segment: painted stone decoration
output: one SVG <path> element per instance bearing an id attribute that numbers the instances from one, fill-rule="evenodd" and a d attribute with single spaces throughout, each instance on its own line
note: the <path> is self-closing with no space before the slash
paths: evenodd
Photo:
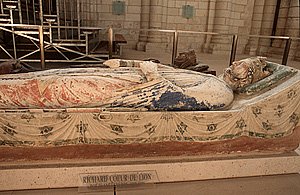
<path id="1" fill-rule="evenodd" d="M 4 75 L 0 76 L 0 108 L 4 109 L 23 108 L 65 108 L 82 107 L 89 108 L 93 107 L 110 108 L 124 108 L 154 110 L 218 110 L 223 109 L 229 106 L 233 100 L 233 93 L 226 83 L 216 77 L 187 70 L 176 69 L 159 64 L 147 61 L 119 60 L 108 60 L 104 64 L 112 68 L 62 69 L 48 70 L 44 71 L 10 75 Z"/>
<path id="2" fill-rule="evenodd" d="M 225 69 L 224 74 L 220 77 L 237 93 L 244 93 L 248 95 L 254 94 L 263 90 L 279 82 L 292 76 L 298 72 L 298 71 L 286 66 L 281 65 L 266 61 L 267 57 L 252 57 L 249 58 L 233 62 L 231 66 Z"/>
<path id="3" fill-rule="evenodd" d="M 273 74 L 247 86 L 253 89 L 246 98 L 244 94 L 233 94 L 224 81 L 213 76 L 169 67 L 149 62 L 114 60 L 109 60 L 105 64 L 114 68 L 97 68 L 53 70 L 31 73 L 1 76 L 0 89 L 1 93 L 0 126 L 0 145 L 7 146 L 57 146 L 83 144 L 94 144 L 99 145 L 114 144 L 137 144 L 167 142 L 205 142 L 229 140 L 245 136 L 263 139 L 274 139 L 285 136 L 292 135 L 295 129 L 299 129 L 300 107 L 300 71 L 273 63 L 267 62 L 267 66 L 273 66 Z M 257 92 L 261 88 L 266 86 L 268 90 Z"/>
<path id="4" fill-rule="evenodd" d="M 252 57 L 254 58 L 249 58 L 238 61 L 233 62 L 231 66 L 229 68 L 225 69 L 223 78 L 230 86 L 233 90 L 236 90 L 240 88 L 245 87 L 262 79 L 270 75 L 271 74 L 270 70 L 267 70 L 266 67 L 267 66 L 266 59 L 265 57 Z"/>

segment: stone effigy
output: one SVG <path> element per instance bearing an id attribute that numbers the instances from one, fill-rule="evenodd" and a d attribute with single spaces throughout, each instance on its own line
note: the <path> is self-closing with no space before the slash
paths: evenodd
<path id="1" fill-rule="evenodd" d="M 256 93 L 277 83 L 280 81 L 290 77 L 297 73 L 297 71 L 290 68 L 272 63 L 266 61 L 266 57 L 253 57 L 234 62 L 230 67 L 225 69 L 224 74 L 220 77 L 231 87 L 234 92 L 239 93 L 252 94 Z"/>
<path id="2" fill-rule="evenodd" d="M 275 140 L 289 136 L 299 127 L 300 107 L 300 71 L 270 62 L 262 62 L 259 58 L 236 63 L 242 66 L 231 66 L 231 71 L 248 75 L 242 79 L 254 75 L 235 70 L 234 68 L 251 70 L 246 66 L 251 66 L 258 59 L 263 71 L 267 70 L 273 73 L 268 76 L 258 74 L 257 82 L 250 82 L 245 85 L 239 81 L 234 94 L 224 81 L 213 76 L 184 70 L 178 70 L 165 66 L 149 62 L 118 60 L 109 60 L 105 64 L 111 68 L 102 69 L 97 68 L 53 70 L 15 75 L 1 76 L 0 89 L 1 93 L 0 128 L 0 145 L 13 146 L 59 146 L 83 144 L 88 145 L 129 145 L 133 144 L 158 143 L 205 143 L 209 145 L 223 141 L 229 141 L 241 138 L 254 138 L 266 140 Z M 169 93 L 185 97 L 178 100 L 174 97 L 163 99 Z M 39 101 L 25 100 L 21 97 L 35 97 Z M 44 95 L 45 99 L 38 99 L 40 94 Z M 192 98 L 194 102 L 190 103 L 187 97 Z M 194 106 L 195 101 L 201 106 Z M 8 82 L 12 87 L 6 87 Z M 212 111 L 205 111 L 208 107 Z M 211 105 L 224 105 L 223 107 Z"/>
<path id="3" fill-rule="evenodd" d="M 82 107 L 89 108 L 93 107 L 110 108 L 125 108 L 155 110 L 216 110 L 223 109 L 229 106 L 233 99 L 233 95 L 232 91 L 225 82 L 213 76 L 208 75 L 186 70 L 179 70 L 151 62 L 118 60 L 109 60 L 104 63 L 112 68 L 66 69 L 41 71 L 22 74 L 6 75 L 0 76 L 0 108 L 63 108 Z"/>

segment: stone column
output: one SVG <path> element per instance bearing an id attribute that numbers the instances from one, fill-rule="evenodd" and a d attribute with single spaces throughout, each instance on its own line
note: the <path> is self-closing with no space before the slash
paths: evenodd
<path id="1" fill-rule="evenodd" d="M 276 34 L 274 35 L 281 36 L 299 37 L 299 1 L 295 0 L 290 1 L 281 1 L 280 9 L 276 29 Z M 257 17 L 253 17 L 253 26 L 257 28 L 252 28 L 251 34 L 271 35 L 274 19 L 275 9 L 276 5 L 276 1 L 264 0 L 262 5 L 262 1 L 255 1 L 255 11 L 254 15 Z M 250 42 L 250 55 L 269 55 L 278 57 L 282 57 L 282 54 L 286 44 L 286 41 L 281 39 L 265 39 L 251 38 L 249 44 Z M 296 54 L 297 46 L 297 41 L 292 41 L 291 49 L 290 50 L 289 59 L 293 59 Z M 259 23 L 259 29 L 257 26 Z"/>
<path id="2" fill-rule="evenodd" d="M 230 11 L 232 2 L 229 0 L 219 0 L 217 1 L 216 2 L 216 7 L 213 30 L 214 32 L 227 34 L 228 32 L 229 34 L 230 25 L 230 21 L 229 23 L 230 17 Z M 216 54 L 226 54 L 230 51 L 231 45 L 231 41 L 232 37 L 228 36 L 221 36 L 217 35 L 219 36 L 213 36 L 211 42 L 213 45 L 212 49 L 212 53 Z"/>
<path id="3" fill-rule="evenodd" d="M 149 29 L 150 15 L 150 0 L 142 0 L 141 3 L 141 17 L 140 28 L 143 29 Z M 145 51 L 145 47 L 148 39 L 148 32 L 146 31 L 140 31 L 139 38 L 139 42 L 137 44 L 137 50 L 141 51 Z"/>
<path id="4" fill-rule="evenodd" d="M 254 13 L 254 6 L 256 1 L 254 0 L 248 0 L 247 3 L 247 5 L 246 3 L 243 12 L 242 10 L 241 19 L 242 19 L 244 23 L 243 26 L 239 26 L 238 31 L 238 33 L 247 35 L 251 34 L 253 17 Z M 248 49 L 249 49 L 248 45 L 250 38 L 246 36 L 240 36 L 239 39 L 238 43 L 238 47 L 237 54 L 244 54 L 247 48 Z"/>
<path id="5" fill-rule="evenodd" d="M 150 18 L 149 24 L 149 28 L 152 29 L 162 29 L 163 25 L 163 7 L 165 2 L 162 0 L 150 0 L 150 15 L 149 20 Z M 162 33 L 158 32 L 149 32 L 148 35 L 148 42 L 146 45 L 145 49 L 148 51 L 157 51 L 161 52 L 161 49 L 163 49 L 167 46 L 166 45 L 165 43 L 162 43 Z"/>
<path id="6" fill-rule="evenodd" d="M 264 5 L 263 12 L 262 23 L 261 28 L 260 35 L 271 35 L 273 26 L 275 12 L 277 1 L 271 0 L 265 0 Z M 271 39 L 260 38 L 259 40 L 259 44 L 258 51 L 257 55 L 261 55 L 265 56 L 269 55 L 271 51 L 270 50 L 271 43 Z"/>
<path id="7" fill-rule="evenodd" d="M 288 16 L 285 28 L 286 30 L 286 35 L 290 36 L 291 37 L 299 37 L 300 33 L 300 29 L 299 31 L 300 25 L 300 15 L 299 11 L 300 7 L 299 3 L 300 4 L 299 0 L 291 0 L 290 3 L 288 14 Z M 292 42 L 289 55 L 290 57 L 290 59 L 294 59 L 296 55 L 297 50 L 297 46 L 300 41 L 292 41 Z"/>
<path id="8" fill-rule="evenodd" d="M 216 0 L 210 0 L 208 4 L 208 6 L 207 13 L 208 11 L 207 19 L 206 24 L 207 22 L 206 31 L 209 32 L 213 32 L 214 21 L 215 15 L 216 9 L 215 11 L 216 5 Z M 211 43 L 212 35 L 206 35 L 204 47 L 203 46 L 203 51 L 207 53 L 211 52 Z"/>
<path id="9" fill-rule="evenodd" d="M 151 0 L 150 1 L 150 21 L 149 25 L 150 29 L 161 29 L 162 25 L 162 7 L 161 2 L 163 1 Z M 153 32 L 149 32 L 148 40 L 153 43 L 157 43 L 161 42 L 161 37 L 156 35 L 159 33 Z"/>
<path id="10" fill-rule="evenodd" d="M 250 30 L 250 34 L 255 35 L 259 35 L 262 33 L 262 29 L 263 15 L 264 10 L 265 0 L 261 0 L 259 1 L 255 1 L 253 14 L 251 32 Z M 259 38 L 250 38 L 249 41 L 249 54 L 253 56 L 257 55 L 257 53 L 259 46 Z"/>
<path id="11" fill-rule="evenodd" d="M 296 48 L 294 54 L 291 59 L 297 60 L 300 61 L 300 40 L 296 40 L 298 41 L 294 41 L 294 44 L 292 41 L 292 47 L 294 47 L 293 44 L 297 46 L 295 46 Z M 298 0 L 298 3 L 296 7 L 298 7 L 298 17 L 296 17 L 298 21 L 298 35 L 295 37 L 300 37 L 300 3 Z"/>

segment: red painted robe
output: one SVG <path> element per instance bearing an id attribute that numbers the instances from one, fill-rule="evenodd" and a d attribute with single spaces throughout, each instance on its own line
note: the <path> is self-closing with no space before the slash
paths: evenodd
<path id="1" fill-rule="evenodd" d="M 130 67 L 123 67 L 115 69 L 104 68 L 68 69 L 57 69 L 30 73 L 3 75 L 0 76 L 0 108 L 4 109 L 21 108 L 57 108 L 90 107 L 115 108 L 123 107 L 126 108 L 145 108 L 151 110 L 216 110 L 221 109 L 227 106 L 232 102 L 233 98 L 232 90 L 227 87 L 226 83 L 213 76 L 186 70 L 175 69 L 161 65 L 157 68 L 157 64 L 144 62 L 142 68 Z"/>
<path id="2" fill-rule="evenodd" d="M 113 77 L 114 73 L 99 73 L 96 69 L 92 68 L 87 70 L 80 69 L 66 70 L 51 70 L 40 72 L 27 73 L 15 75 L 2 75 L 0 78 L 0 108 L 57 108 L 80 107 L 88 106 L 96 104 L 99 105 L 103 104 L 108 99 L 113 97 L 118 89 L 126 88 L 138 84 L 138 81 L 133 79 L 127 80 L 125 74 L 123 79 Z"/>

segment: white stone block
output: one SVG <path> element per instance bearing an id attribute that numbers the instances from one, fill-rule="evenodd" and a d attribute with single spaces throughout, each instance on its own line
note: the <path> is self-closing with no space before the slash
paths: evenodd
<path id="1" fill-rule="evenodd" d="M 235 34 L 239 33 L 239 27 L 237 26 L 231 26 L 229 30 L 229 33 Z"/>
<path id="2" fill-rule="evenodd" d="M 169 23 L 168 22 L 166 28 L 169 29 L 176 29 L 176 24 L 173 22 Z"/>
<path id="3" fill-rule="evenodd" d="M 177 22 L 175 21 L 175 17 L 173 16 L 167 16 L 167 23 L 170 24 Z"/>
<path id="4" fill-rule="evenodd" d="M 133 14 L 127 13 L 125 16 L 127 21 L 140 21 L 140 15 L 138 14 Z"/>
<path id="5" fill-rule="evenodd" d="M 236 12 L 244 12 L 245 10 L 245 5 L 233 4 L 232 7 L 233 9 L 232 10 Z"/>
<path id="6" fill-rule="evenodd" d="M 270 13 L 264 13 L 263 16 L 263 20 L 266 21 L 273 21 L 274 19 L 274 14 Z"/>
<path id="7" fill-rule="evenodd" d="M 208 10 L 197 10 L 195 14 L 195 16 L 203 17 L 208 15 Z"/>
<path id="8" fill-rule="evenodd" d="M 223 17 L 227 18 L 231 17 L 231 11 L 227 10 L 216 10 L 215 15 L 217 17 Z"/>
<path id="9" fill-rule="evenodd" d="M 247 5 L 249 2 L 247 1 L 254 1 L 252 0 L 238 0 L 234 2 L 237 4 L 243 5 Z M 260 0 L 260 1 L 261 1 L 262 0 Z"/>
<path id="10" fill-rule="evenodd" d="M 269 1 L 271 0 L 267 1 L 266 2 L 267 5 L 272 5 L 276 6 L 277 2 L 278 1 L 273 0 Z M 294 0 L 290 0 L 292 1 Z"/>
<path id="11" fill-rule="evenodd" d="M 221 1 L 217 1 L 215 9 L 218 10 L 227 10 L 228 8 L 228 2 Z"/>
<path id="12" fill-rule="evenodd" d="M 275 12 L 276 6 L 275 5 L 273 6 L 265 6 L 264 13 L 266 13 L 270 14 L 270 13 L 274 14 Z"/>
<path id="13" fill-rule="evenodd" d="M 159 29 L 161 29 L 162 23 L 160 22 L 151 22 L 150 28 Z"/>
<path id="14" fill-rule="evenodd" d="M 176 7 L 176 5 L 175 0 L 169 0 L 168 2 L 168 6 L 167 4 L 168 8 L 172 8 Z"/>
<path id="15" fill-rule="evenodd" d="M 276 30 L 280 28 L 285 28 L 286 26 L 286 22 L 287 22 L 285 18 L 279 18 L 277 22 L 277 29 Z"/>
<path id="16" fill-rule="evenodd" d="M 159 6 L 155 6 L 155 9 L 150 9 L 150 12 L 154 14 L 162 14 L 163 10 L 163 7 Z"/>
<path id="17" fill-rule="evenodd" d="M 234 26 L 243 27 L 244 26 L 244 22 L 246 21 L 243 20 L 234 20 Z"/>
<path id="18" fill-rule="evenodd" d="M 195 8 L 199 7 L 198 6 L 198 2 L 187 1 L 186 5 L 189 5 L 194 7 Z"/>
<path id="19" fill-rule="evenodd" d="M 264 2 L 266 1 L 262 0 L 257 1 L 259 0 L 254 0 L 255 2 L 255 6 L 258 5 L 262 6 L 266 3 Z"/>
<path id="20" fill-rule="evenodd" d="M 215 23 L 217 25 L 225 25 L 225 22 L 226 18 L 215 18 L 214 24 Z"/>
<path id="21" fill-rule="evenodd" d="M 221 32 L 222 30 L 222 32 L 226 31 L 227 32 L 229 28 L 229 26 L 225 25 L 215 25 L 214 28 L 217 32 Z"/>
<path id="22" fill-rule="evenodd" d="M 176 16 L 180 15 L 180 9 L 178 8 L 169 8 L 168 11 L 168 15 L 171 16 Z"/>
<path id="23" fill-rule="evenodd" d="M 300 7 L 299 6 L 297 7 L 290 7 L 288 13 L 289 17 L 293 17 L 298 18 L 300 17 L 299 13 L 300 15 L 299 11 L 300 13 Z"/>
<path id="24" fill-rule="evenodd" d="M 231 12 L 232 18 L 237 19 L 241 19 L 241 13 L 239 12 Z"/>
<path id="25" fill-rule="evenodd" d="M 257 21 L 252 21 L 252 28 L 255 29 L 255 28 L 260 29 L 261 27 L 261 21 L 259 20 Z"/>
<path id="26" fill-rule="evenodd" d="M 102 0 L 102 4 L 105 4 L 112 5 L 112 0 Z"/>
<path id="27" fill-rule="evenodd" d="M 198 8 L 200 9 L 207 10 L 208 8 L 209 2 L 205 2 L 201 1 L 198 3 Z"/>
<path id="28" fill-rule="evenodd" d="M 254 9 L 256 13 L 264 13 L 264 7 L 259 5 L 260 6 L 254 6 Z"/>
<path id="29" fill-rule="evenodd" d="M 100 12 L 106 13 L 104 12 L 108 13 L 111 13 L 112 11 L 112 6 L 111 5 L 107 5 L 103 4 L 104 5 L 97 5 L 97 10 Z"/>
<path id="30" fill-rule="evenodd" d="M 253 16 L 253 20 L 262 20 L 263 16 L 263 14 L 261 13 L 254 13 Z"/>
<path id="31" fill-rule="evenodd" d="M 187 3 L 185 2 L 187 1 L 179 1 L 177 0 L 175 6 L 180 8 Z"/>
<path id="32" fill-rule="evenodd" d="M 136 6 L 128 5 L 127 8 L 127 13 L 132 14 L 141 14 L 141 7 L 140 6 Z"/>
<path id="33" fill-rule="evenodd" d="M 287 8 L 282 8 L 284 9 L 280 9 L 279 16 L 277 17 L 282 18 L 287 18 L 289 14 L 289 9 Z"/>
<path id="34" fill-rule="evenodd" d="M 143 0 L 128 0 L 128 5 L 132 5 L 141 6 L 141 1 Z"/>

